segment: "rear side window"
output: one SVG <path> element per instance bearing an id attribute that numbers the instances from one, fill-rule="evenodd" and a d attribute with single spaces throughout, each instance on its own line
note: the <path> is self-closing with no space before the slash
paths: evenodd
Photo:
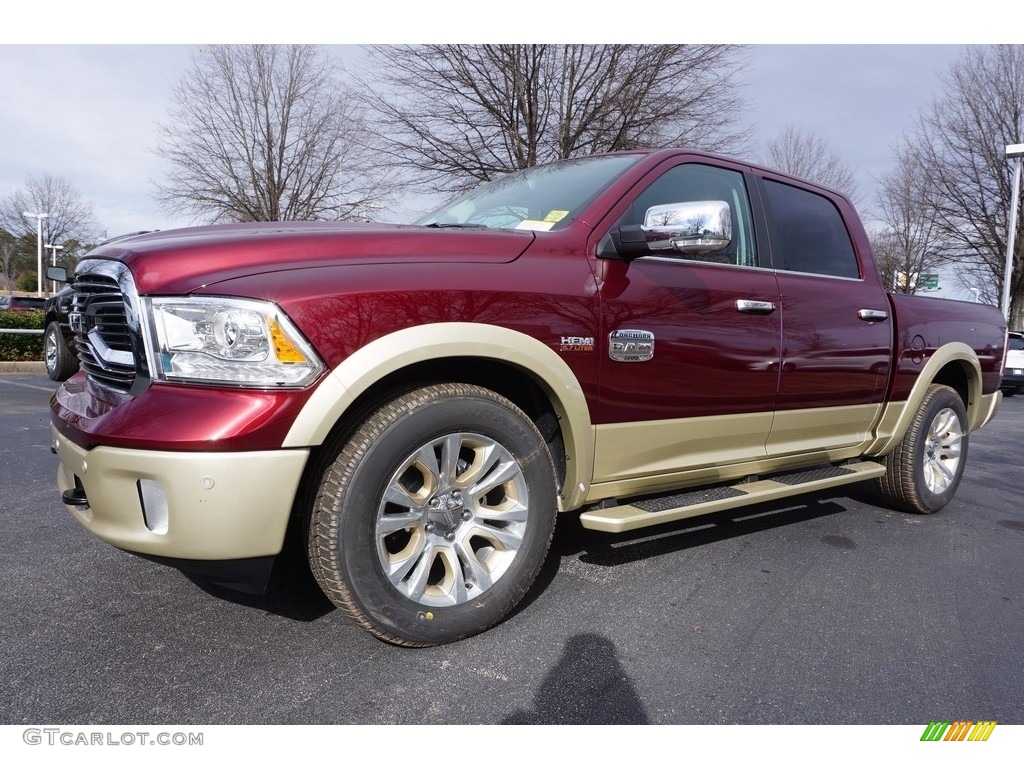
<path id="1" fill-rule="evenodd" d="M 782 270 L 849 278 L 859 278 L 860 274 L 851 240 L 839 211 L 829 198 L 806 190 L 770 180 L 764 180 L 764 186 L 774 226 L 773 257 L 775 267 Z"/>

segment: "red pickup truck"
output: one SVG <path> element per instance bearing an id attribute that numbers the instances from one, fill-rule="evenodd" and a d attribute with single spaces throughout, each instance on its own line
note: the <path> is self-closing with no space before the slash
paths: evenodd
<path id="1" fill-rule="evenodd" d="M 995 307 L 886 293 L 856 211 L 841 194 L 749 164 L 688 150 L 661 150 L 596 156 L 528 169 L 476 189 L 413 224 L 265 223 L 190 228 L 131 237 L 95 249 L 77 266 L 70 318 L 82 371 L 57 388 L 51 402 L 62 502 L 88 531 L 118 547 L 242 589 L 263 589 L 290 522 L 305 532 L 310 568 L 326 594 L 367 630 L 389 642 L 415 646 L 449 642 L 483 630 L 504 618 L 529 589 L 548 552 L 557 514 L 577 514 L 586 528 L 614 533 L 873 478 L 887 503 L 910 512 L 935 513 L 951 500 L 965 469 L 969 433 L 989 422 L 998 408 L 1008 329 Z"/>

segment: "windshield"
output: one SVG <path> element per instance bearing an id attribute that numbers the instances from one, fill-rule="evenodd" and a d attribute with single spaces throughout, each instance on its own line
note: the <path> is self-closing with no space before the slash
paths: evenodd
<path id="1" fill-rule="evenodd" d="M 567 224 L 615 178 L 641 158 L 641 153 L 580 158 L 531 168 L 510 174 L 476 188 L 419 219 L 416 224 L 439 227 L 478 227 L 528 229 L 542 231 L 556 229 Z"/>

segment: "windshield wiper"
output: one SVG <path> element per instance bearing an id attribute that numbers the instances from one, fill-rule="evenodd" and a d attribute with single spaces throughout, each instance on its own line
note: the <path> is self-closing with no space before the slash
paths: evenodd
<path id="1" fill-rule="evenodd" d="M 423 226 L 430 228 L 449 229 L 483 229 L 488 228 L 486 224 L 473 223 L 439 222 L 432 222 Z"/>

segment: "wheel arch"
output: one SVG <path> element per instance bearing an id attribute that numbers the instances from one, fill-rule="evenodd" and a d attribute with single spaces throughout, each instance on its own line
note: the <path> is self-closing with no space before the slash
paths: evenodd
<path id="1" fill-rule="evenodd" d="M 930 357 L 919 374 L 906 400 L 888 405 L 883 414 L 875 441 L 865 453 L 874 456 L 880 456 L 889 453 L 903 437 L 911 421 L 925 399 L 929 386 L 933 384 L 944 384 L 955 390 L 963 402 L 967 415 L 968 431 L 973 431 L 981 427 L 991 416 L 990 409 L 985 407 L 980 363 L 977 355 L 971 347 L 961 342 L 953 342 L 942 346 Z"/>
<path id="2" fill-rule="evenodd" d="M 594 431 L 584 393 L 572 370 L 552 349 L 532 337 L 504 327 L 470 323 L 440 323 L 412 327 L 386 335 L 357 350 L 327 375 L 302 409 L 285 438 L 283 447 L 318 447 L 340 433 L 355 429 L 370 409 L 399 394 L 425 384 L 457 381 L 485 386 L 509 399 L 534 420 L 551 449 L 561 487 L 559 501 L 560 510 L 574 509 L 582 503 L 592 480 Z"/>

